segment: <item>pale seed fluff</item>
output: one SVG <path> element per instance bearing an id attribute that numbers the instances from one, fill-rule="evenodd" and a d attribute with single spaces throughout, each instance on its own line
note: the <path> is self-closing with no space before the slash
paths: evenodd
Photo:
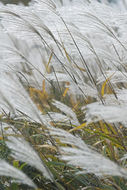
<path id="1" fill-rule="evenodd" d="M 21 183 L 25 184 L 34 188 L 38 188 L 37 187 L 29 177 L 20 170 L 17 169 L 9 164 L 5 161 L 4 160 L 0 160 L 0 176 L 5 176 L 13 178 L 15 182 Z"/>

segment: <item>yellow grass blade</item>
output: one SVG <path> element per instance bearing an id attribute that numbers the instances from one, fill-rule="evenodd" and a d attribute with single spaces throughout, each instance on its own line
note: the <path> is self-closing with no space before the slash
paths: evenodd
<path id="1" fill-rule="evenodd" d="M 86 70 L 84 68 L 80 67 L 77 65 L 76 64 L 76 68 L 77 68 L 81 71 L 86 72 Z"/>
<path id="2" fill-rule="evenodd" d="M 68 131 L 71 132 L 82 129 L 83 128 L 88 124 L 84 123 Z"/>
<path id="3" fill-rule="evenodd" d="M 70 64 L 71 62 L 71 60 L 64 46 L 63 48 L 65 52 L 66 57 L 69 62 Z"/>
<path id="4" fill-rule="evenodd" d="M 104 95 L 105 87 L 106 85 L 110 80 L 115 73 L 113 73 L 110 77 L 109 76 L 103 84 L 101 90 L 101 94 L 103 98 Z"/>
<path id="5" fill-rule="evenodd" d="M 64 92 L 63 95 L 63 97 L 65 97 L 69 89 L 69 87 L 67 87 Z"/>
<path id="6" fill-rule="evenodd" d="M 0 136 L 0 140 L 3 140 L 3 138 L 4 137 Z"/>
<path id="7" fill-rule="evenodd" d="M 46 71 L 49 73 L 50 72 L 49 67 L 49 65 L 53 56 L 53 52 L 52 52 L 49 58 L 49 60 L 46 66 Z"/>
<path id="8" fill-rule="evenodd" d="M 77 103 L 74 105 L 72 109 L 73 111 L 76 110 L 80 102 L 78 100 Z"/>

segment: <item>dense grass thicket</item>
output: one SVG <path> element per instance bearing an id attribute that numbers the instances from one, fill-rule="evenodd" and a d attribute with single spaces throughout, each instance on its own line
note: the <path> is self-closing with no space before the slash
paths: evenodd
<path id="1" fill-rule="evenodd" d="M 0 4 L 0 190 L 110 190 L 127 190 L 127 0 L 114 1 L 78 0 L 32 0 L 26 8 L 23 4 L 15 5 L 10 4 L 6 5 Z"/>

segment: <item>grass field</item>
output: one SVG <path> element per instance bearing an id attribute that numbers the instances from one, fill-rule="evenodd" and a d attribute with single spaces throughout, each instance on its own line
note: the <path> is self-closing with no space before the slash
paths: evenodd
<path id="1" fill-rule="evenodd" d="M 127 38 L 127 24 L 126 1 L 119 1 L 118 3 L 100 2 L 93 0 L 34 0 L 28 6 L 18 5 L 6 5 L 0 4 L 0 177 L 0 190 L 109 190 L 127 190 Z"/>

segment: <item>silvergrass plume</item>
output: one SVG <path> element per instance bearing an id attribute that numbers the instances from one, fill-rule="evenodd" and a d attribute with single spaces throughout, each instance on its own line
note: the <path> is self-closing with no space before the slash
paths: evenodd
<path id="1" fill-rule="evenodd" d="M 82 170 L 77 173 L 93 173 L 98 176 L 102 177 L 105 175 L 119 176 L 122 177 L 127 178 L 127 173 L 126 169 L 122 168 L 118 165 L 112 161 L 106 158 L 100 154 L 95 150 L 92 149 L 92 147 L 87 146 L 81 138 L 77 136 L 77 137 L 61 129 L 52 128 L 48 130 L 50 130 L 50 134 L 56 138 L 58 139 L 59 137 L 60 142 L 66 144 L 70 145 L 70 147 L 59 147 L 61 154 L 60 158 L 65 161 L 67 161 L 68 164 L 71 165 L 78 167 Z"/>
<path id="2" fill-rule="evenodd" d="M 15 181 L 16 182 L 25 184 L 34 188 L 38 188 L 37 187 L 28 176 L 23 173 L 23 172 L 12 166 L 5 161 L 4 160 L 0 160 L 0 176 L 5 176 L 13 178 Z"/>
<path id="3" fill-rule="evenodd" d="M 46 178 L 51 180 L 52 181 L 53 181 L 53 177 L 50 171 L 49 170 L 42 161 L 39 157 L 38 155 L 28 143 L 23 139 L 22 138 L 8 137 L 9 141 L 6 142 L 7 146 L 12 150 L 12 157 L 18 160 L 26 163 L 34 167 L 40 171 L 42 172 L 42 173 Z"/>

